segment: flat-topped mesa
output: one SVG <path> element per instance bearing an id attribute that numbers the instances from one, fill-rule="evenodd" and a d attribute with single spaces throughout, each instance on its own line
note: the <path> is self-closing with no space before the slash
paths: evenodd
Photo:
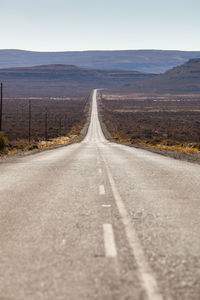
<path id="1" fill-rule="evenodd" d="M 156 74 L 142 73 L 137 71 L 117 70 L 104 70 L 84 68 L 78 67 L 74 65 L 54 64 L 43 65 L 28 67 L 21 67 L 4 69 L 0 69 L 0 82 L 4 82 L 5 88 L 5 93 L 10 94 L 7 96 L 15 96 L 19 97 L 23 96 L 30 97 L 44 97 L 65 96 L 73 93 L 78 90 L 90 90 L 96 88 L 108 88 L 128 85 L 133 82 L 140 80 L 144 80 L 153 76 Z"/>

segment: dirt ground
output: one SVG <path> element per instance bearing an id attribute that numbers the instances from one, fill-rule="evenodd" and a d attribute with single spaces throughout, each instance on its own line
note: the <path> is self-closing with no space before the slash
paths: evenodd
<path id="1" fill-rule="evenodd" d="M 158 148 L 190 153 L 200 152 L 200 95 L 141 95 L 137 94 L 125 95 L 115 95 L 104 92 L 99 96 L 102 119 L 111 135 L 116 141 L 134 144 L 138 144 Z"/>

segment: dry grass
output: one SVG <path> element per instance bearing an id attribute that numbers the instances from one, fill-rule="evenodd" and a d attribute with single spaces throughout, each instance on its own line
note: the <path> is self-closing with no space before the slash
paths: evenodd
<path id="1" fill-rule="evenodd" d="M 65 136 L 62 136 L 46 140 L 42 140 L 29 143 L 27 140 L 21 140 L 15 141 L 9 144 L 6 152 L 2 153 L 3 154 L 11 155 L 22 152 L 36 150 L 40 150 L 46 148 L 50 148 L 59 145 L 66 145 L 72 142 L 81 140 L 80 136 L 80 132 L 82 128 L 82 124 L 77 124 L 77 125 L 73 127 L 69 133 Z"/>
<path id="2" fill-rule="evenodd" d="M 171 146 L 160 144 L 159 143 L 155 145 L 150 143 L 138 142 L 138 144 L 139 144 L 152 147 L 154 148 L 168 150 L 178 152 L 194 154 L 195 153 L 199 153 L 200 149 L 200 147 L 194 145 L 194 147 L 190 147 L 186 144 L 187 145 L 173 145 Z"/>
<path id="3" fill-rule="evenodd" d="M 100 103 L 102 117 L 105 124 L 112 137 L 118 141 L 124 143 L 139 144 L 156 148 L 188 153 L 196 153 L 200 151 L 200 95 L 171 95 L 143 96 L 135 95 L 135 98 L 131 98 L 133 95 L 128 95 L 123 99 L 122 95 L 116 96 L 115 100 L 113 94 L 107 97 L 104 93 Z"/>
<path id="4" fill-rule="evenodd" d="M 33 143 L 29 143 L 25 140 L 21 140 L 12 144 L 7 150 L 7 151 L 2 152 L 1 155 L 6 154 L 10 156 L 18 153 L 35 150 L 41 150 L 46 148 L 50 148 L 59 145 L 66 145 L 76 140 L 78 140 L 79 136 L 74 134 L 70 134 L 69 136 L 60 136 L 62 137 L 53 138 L 47 141 L 41 141 Z"/>

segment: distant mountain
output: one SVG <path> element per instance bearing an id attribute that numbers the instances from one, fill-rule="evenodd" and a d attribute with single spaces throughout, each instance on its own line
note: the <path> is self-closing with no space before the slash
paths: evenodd
<path id="1" fill-rule="evenodd" d="M 174 68 L 168 71 L 163 74 L 158 75 L 153 78 L 137 83 L 134 82 L 130 88 L 129 86 L 129 91 L 135 92 L 150 93 L 200 93 L 200 59 L 192 59 L 184 64 Z"/>
<path id="2" fill-rule="evenodd" d="M 134 82 L 151 78 L 156 74 L 147 74 L 134 71 L 108 70 L 99 70 L 82 68 L 72 65 L 44 65 L 40 66 L 17 68 L 0 69 L 0 82 L 3 82 L 4 88 L 4 95 L 8 97 L 13 96 L 39 97 L 70 96 L 77 95 L 81 92 L 85 91 L 85 93 L 94 88 L 112 88 L 122 86 L 126 86 L 133 82 Z"/>
<path id="3" fill-rule="evenodd" d="M 200 51 L 191 52 L 179 51 L 153 50 L 133 50 L 111 51 L 93 51 L 71 52 L 37 52 L 18 50 L 0 50 L 0 68 L 21 67 L 28 67 L 37 65 L 58 64 L 76 65 L 83 68 L 106 69 L 112 69 L 133 70 L 150 73 L 162 73 L 175 66 L 182 64 L 192 58 L 200 58 Z"/>

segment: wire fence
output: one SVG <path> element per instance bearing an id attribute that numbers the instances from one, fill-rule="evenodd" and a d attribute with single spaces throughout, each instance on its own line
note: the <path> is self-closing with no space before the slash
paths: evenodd
<path id="1" fill-rule="evenodd" d="M 82 99 L 60 100 L 29 99 L 31 100 L 23 99 L 3 99 L 2 122 L 2 129 L 10 141 L 15 140 L 23 139 L 31 141 L 32 140 L 37 141 L 67 135 L 73 127 L 85 123 L 85 118 L 86 106 L 90 97 L 88 96 Z"/>

